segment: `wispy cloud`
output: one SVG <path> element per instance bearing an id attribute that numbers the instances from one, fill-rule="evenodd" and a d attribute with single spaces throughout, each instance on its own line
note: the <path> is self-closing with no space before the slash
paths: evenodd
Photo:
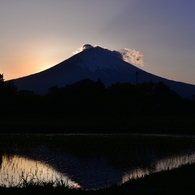
<path id="1" fill-rule="evenodd" d="M 123 49 L 119 51 L 113 50 L 109 50 L 118 57 L 123 59 L 125 61 L 131 64 L 143 67 L 144 66 L 143 55 L 141 52 L 134 49 L 126 48 Z M 76 54 L 83 51 L 83 50 L 96 47 L 100 47 L 97 45 L 93 46 L 89 44 L 86 44 L 84 45 L 77 49 L 78 50 L 72 53 L 75 54 Z M 108 48 L 103 48 L 106 49 Z"/>
<path id="2" fill-rule="evenodd" d="M 123 58 L 123 60 L 130 63 L 134 65 L 138 65 L 142 67 L 144 66 L 143 55 L 141 52 L 134 49 L 126 48 L 123 49 L 119 52 L 122 54 Z"/>

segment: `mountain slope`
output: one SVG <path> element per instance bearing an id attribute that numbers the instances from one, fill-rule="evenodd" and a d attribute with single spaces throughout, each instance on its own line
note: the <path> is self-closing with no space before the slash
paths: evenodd
<path id="1" fill-rule="evenodd" d="M 49 87 L 55 86 L 62 87 L 76 82 L 86 78 L 96 81 L 100 78 L 105 85 L 107 87 L 117 82 L 129 82 L 136 85 L 136 72 L 139 72 L 138 79 L 139 83 L 152 81 L 155 82 L 163 82 L 173 90 L 177 92 L 181 97 L 186 98 L 191 98 L 194 93 L 195 95 L 195 86 L 193 85 L 173 81 L 153 75 L 142 70 L 126 62 L 122 58 L 122 56 L 119 52 L 107 50 L 100 47 L 90 47 L 77 54 L 66 60 L 44 71 L 31 75 L 13 80 L 19 91 L 20 90 L 27 89 L 39 94 L 46 94 Z"/>

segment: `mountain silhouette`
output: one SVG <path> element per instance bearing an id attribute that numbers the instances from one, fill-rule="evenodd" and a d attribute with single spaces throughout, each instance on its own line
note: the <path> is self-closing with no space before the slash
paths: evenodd
<path id="1" fill-rule="evenodd" d="M 18 90 L 29 90 L 35 93 L 40 94 L 45 94 L 48 92 L 48 88 L 55 86 L 62 87 L 72 84 L 83 79 L 89 78 L 91 80 L 96 81 L 100 78 L 106 87 L 108 87 L 115 83 L 120 82 L 129 82 L 132 84 L 147 82 L 162 82 L 177 93 L 183 98 L 191 98 L 195 93 L 195 85 L 179 82 L 160 77 L 142 70 L 129 63 L 124 61 L 122 56 L 123 55 L 116 51 L 112 51 L 99 47 L 94 47 L 84 47 L 85 49 L 81 52 L 58 64 L 48 69 L 38 73 L 16 79 L 12 80 L 17 87 Z"/>

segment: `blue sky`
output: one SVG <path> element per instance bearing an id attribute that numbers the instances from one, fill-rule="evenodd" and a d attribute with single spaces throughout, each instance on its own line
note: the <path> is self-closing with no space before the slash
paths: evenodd
<path id="1" fill-rule="evenodd" d="M 0 23 L 1 27 L 0 48 L 0 73 L 3 73 L 6 80 L 23 76 L 44 70 L 72 56 L 74 52 L 84 44 L 100 45 L 111 50 L 119 50 L 126 48 L 133 49 L 142 53 L 144 66 L 137 64 L 141 69 L 166 78 L 185 82 L 195 84 L 195 25 L 194 21 L 195 15 L 195 0 L 189 0 L 97 0 L 16 0 L 0 0 Z"/>

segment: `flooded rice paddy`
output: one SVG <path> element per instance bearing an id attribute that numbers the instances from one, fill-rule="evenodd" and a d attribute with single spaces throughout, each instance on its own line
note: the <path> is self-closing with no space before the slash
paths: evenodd
<path id="1" fill-rule="evenodd" d="M 195 137 L 182 136 L 154 135 L 69 135 L 63 134 L 59 135 L 33 135 L 27 134 L 25 135 L 2 135 L 0 139 L 0 186 L 4 186 L 8 187 L 20 185 L 22 178 L 29 182 L 33 180 L 37 181 L 52 182 L 59 181 L 64 183 L 68 186 L 75 188 L 94 189 L 104 188 L 113 184 L 121 184 L 132 179 L 137 179 L 156 172 L 178 168 L 183 165 L 195 163 Z"/>

